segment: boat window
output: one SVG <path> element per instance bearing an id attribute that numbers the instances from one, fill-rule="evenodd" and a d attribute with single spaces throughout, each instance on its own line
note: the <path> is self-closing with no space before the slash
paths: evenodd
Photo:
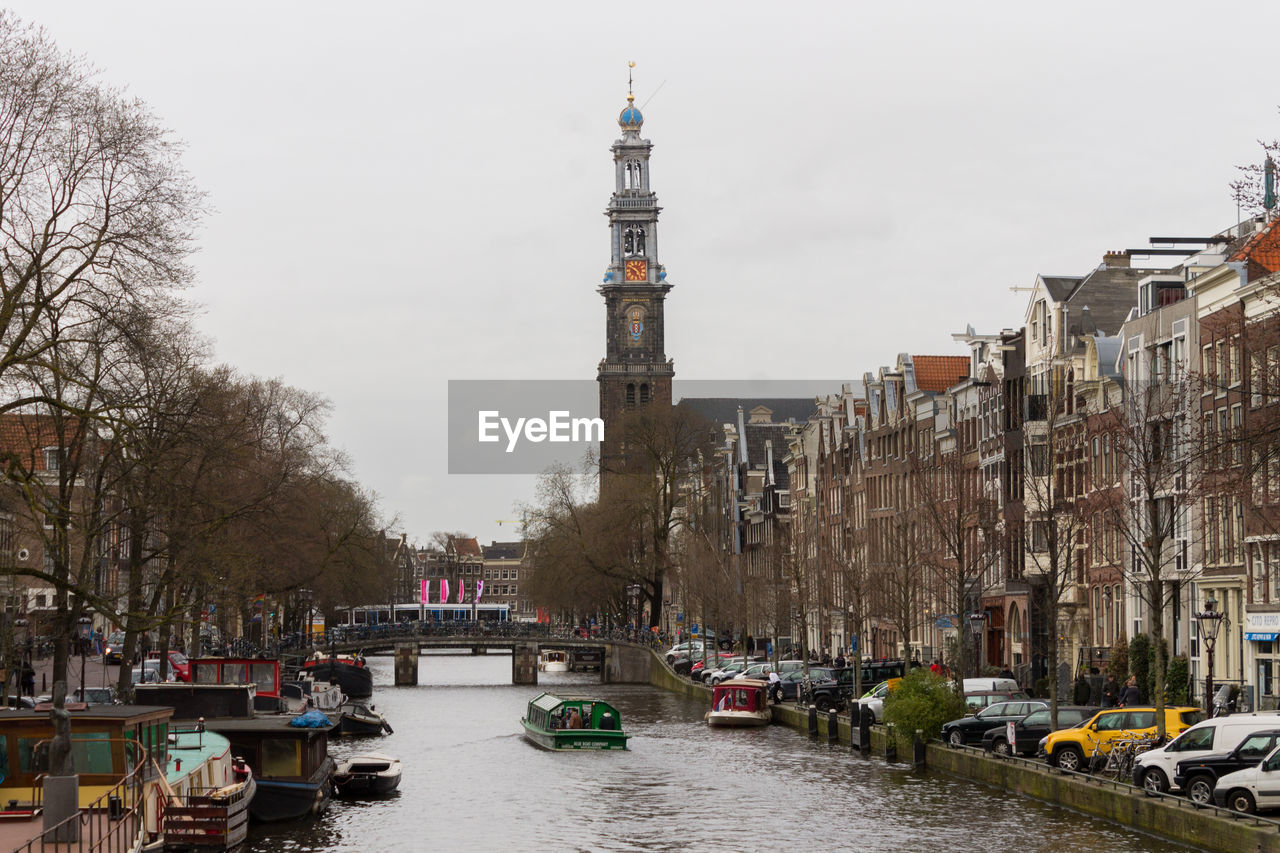
<path id="1" fill-rule="evenodd" d="M 194 675 L 193 680 L 198 683 L 218 683 L 218 673 L 219 667 L 217 663 L 199 663 L 194 666 L 193 671 Z"/>
<path id="2" fill-rule="evenodd" d="M 114 773 L 111 745 L 108 741 L 110 734 L 103 732 L 90 732 L 74 734 L 72 741 L 72 754 L 75 768 L 78 773 L 93 774 L 110 774 Z"/>
<path id="3" fill-rule="evenodd" d="M 33 765 L 32 756 L 33 749 L 38 742 L 45 739 L 42 737 L 21 737 L 17 740 L 19 763 L 19 770 L 23 773 L 31 773 L 36 772 L 37 768 Z M 45 754 L 43 763 L 47 763 L 47 750 L 42 750 Z"/>
<path id="4" fill-rule="evenodd" d="M 258 693 L 276 693 L 276 684 L 275 679 L 276 667 L 274 663 L 267 663 L 263 664 L 253 664 L 251 668 L 253 676 L 252 682 L 256 684 Z"/>
<path id="5" fill-rule="evenodd" d="M 299 741 L 293 738 L 263 739 L 261 746 L 262 766 L 261 776 L 301 776 L 300 746 Z"/>
<path id="6" fill-rule="evenodd" d="M 156 725 L 157 737 L 156 746 L 153 748 L 155 757 L 160 766 L 165 766 L 164 762 L 167 761 L 168 733 L 169 727 L 168 722 L 161 722 Z"/>

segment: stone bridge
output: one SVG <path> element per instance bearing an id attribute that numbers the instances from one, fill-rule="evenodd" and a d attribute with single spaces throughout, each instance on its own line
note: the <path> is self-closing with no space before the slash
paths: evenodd
<path id="1" fill-rule="evenodd" d="M 481 655 L 492 649 L 512 652 L 512 684 L 538 684 L 538 657 L 543 650 L 574 651 L 597 651 L 601 653 L 599 669 L 601 683 L 648 683 L 656 657 L 653 647 L 619 640 L 518 636 L 506 636 L 498 634 L 460 635 L 424 635 L 409 633 L 389 633 L 357 639 L 331 643 L 319 650 L 323 653 L 349 654 L 359 652 L 365 655 L 392 652 L 396 654 L 396 684 L 417 684 L 417 657 L 423 649 L 447 649 L 466 650 L 475 655 Z"/>

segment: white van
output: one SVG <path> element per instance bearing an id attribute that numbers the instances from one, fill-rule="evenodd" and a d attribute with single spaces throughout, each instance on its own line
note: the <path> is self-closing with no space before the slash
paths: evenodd
<path id="1" fill-rule="evenodd" d="M 986 692 L 1016 692 L 1022 689 L 1014 679 L 994 677 L 963 678 L 963 693 Z"/>
<path id="2" fill-rule="evenodd" d="M 1142 753 L 1134 760 L 1133 783 L 1152 791 L 1165 792 L 1177 788 L 1170 782 L 1174 778 L 1177 763 L 1181 760 L 1231 751 L 1248 736 L 1256 732 L 1280 727 L 1280 713 L 1272 711 L 1237 714 L 1205 720 L 1189 728 L 1167 745 Z"/>

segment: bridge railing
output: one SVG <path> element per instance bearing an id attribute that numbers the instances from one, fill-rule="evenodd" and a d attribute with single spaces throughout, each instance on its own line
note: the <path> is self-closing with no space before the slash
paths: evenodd
<path id="1" fill-rule="evenodd" d="M 666 642 L 649 632 L 642 632 L 637 639 L 631 632 L 620 630 L 582 634 L 568 628 L 555 628 L 545 623 L 510 622 L 496 623 L 461 621 L 413 621 L 359 626 L 337 626 L 314 638 L 315 646 L 320 647 L 331 644 L 361 642 L 380 643 L 436 637 L 440 638 L 553 639 L 632 643 L 648 647 L 662 646 Z"/>

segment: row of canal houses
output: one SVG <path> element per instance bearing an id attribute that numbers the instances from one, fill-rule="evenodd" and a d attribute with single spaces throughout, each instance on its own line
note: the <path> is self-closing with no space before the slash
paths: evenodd
<path id="1" fill-rule="evenodd" d="M 968 355 L 897 355 L 892 362 L 818 399 L 808 419 L 783 419 L 768 404 L 746 409 L 724 427 L 725 445 L 697 511 L 721 514 L 723 561 L 742 592 L 741 621 L 754 636 L 789 637 L 817 653 L 944 660 L 968 673 L 979 666 L 1008 667 L 1028 686 L 1048 674 L 1054 660 L 1061 685 L 1082 668 L 1105 670 L 1116 642 L 1159 629 L 1171 655 L 1187 655 L 1195 694 L 1202 697 L 1209 653 L 1215 682 L 1239 684 L 1250 707 L 1276 708 L 1280 692 L 1280 536 L 1276 511 L 1280 494 L 1280 225 L 1261 217 L 1205 238 L 1153 239 L 1150 249 L 1107 252 L 1097 267 L 1078 276 L 1037 276 L 1020 325 L 983 333 L 970 326 L 952 338 Z M 1197 616 L 1209 603 L 1223 615 L 1212 653 L 1206 646 Z M 676 608 L 697 612 L 691 581 L 675 582 Z"/>

